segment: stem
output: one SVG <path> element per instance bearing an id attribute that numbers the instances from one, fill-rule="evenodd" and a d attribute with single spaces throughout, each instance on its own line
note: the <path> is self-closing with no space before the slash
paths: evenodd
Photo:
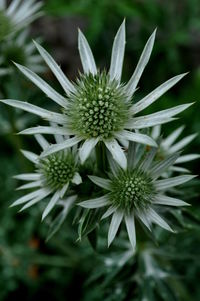
<path id="1" fill-rule="evenodd" d="M 104 143 L 100 141 L 97 145 L 96 147 L 96 151 L 97 165 L 100 172 L 105 173 L 105 172 L 107 169 L 108 163 L 106 155 L 106 149 Z"/>

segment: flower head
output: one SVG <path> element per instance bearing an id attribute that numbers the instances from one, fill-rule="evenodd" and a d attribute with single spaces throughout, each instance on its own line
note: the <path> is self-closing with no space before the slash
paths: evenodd
<path id="1" fill-rule="evenodd" d="M 15 176 L 15 178 L 21 180 L 30 182 L 17 188 L 19 189 L 36 189 L 15 201 L 12 206 L 20 205 L 25 203 L 21 210 L 23 210 L 37 203 L 48 196 L 52 195 L 50 201 L 45 209 L 43 213 L 42 218 L 43 219 L 47 216 L 54 206 L 60 202 L 64 196 L 68 188 L 70 183 L 80 184 L 82 180 L 78 172 L 77 163 L 77 157 L 73 150 L 69 149 L 66 151 L 62 151 L 51 155 L 43 159 L 39 156 L 29 151 L 22 151 L 25 157 L 35 164 L 35 172 L 28 174 L 22 174 Z M 38 142 L 44 151 L 50 145 L 42 135 L 38 134 L 35 137 Z M 60 135 L 59 140 L 62 139 Z"/>
<path id="2" fill-rule="evenodd" d="M 133 145 L 129 146 L 128 161 L 128 168 L 122 170 L 110 157 L 111 167 L 111 174 L 109 174 L 109 179 L 102 178 L 95 176 L 90 176 L 90 179 L 97 185 L 108 191 L 108 193 L 100 197 L 82 202 L 79 205 L 86 208 L 97 208 L 108 207 L 107 211 L 103 214 L 102 219 L 106 218 L 112 215 L 112 219 L 110 224 L 108 236 L 108 244 L 109 246 L 114 239 L 122 221 L 124 218 L 130 242 L 134 248 L 136 243 L 135 222 L 135 217 L 147 227 L 151 232 L 152 222 L 167 230 L 172 231 L 171 227 L 167 223 L 157 212 L 160 206 L 183 206 L 188 204 L 178 199 L 166 195 L 170 188 L 184 183 L 192 179 L 195 176 L 189 175 L 185 175 L 164 179 L 159 179 L 163 172 L 169 168 L 177 159 L 179 155 L 178 153 L 172 154 L 165 159 L 159 162 L 154 163 L 154 158 L 158 149 L 154 148 L 146 152 L 142 151 L 137 147 L 133 150 Z"/>
<path id="3" fill-rule="evenodd" d="M 0 0 L 0 40 L 6 38 L 12 34 L 24 28 L 40 16 L 41 14 L 39 11 L 42 5 L 42 2 L 36 2 L 36 0 L 12 0 L 8 7 L 6 3 L 8 1 L 4 0 Z"/>
<path id="4" fill-rule="evenodd" d="M 0 75 L 4 75 L 9 74 L 15 71 L 12 61 L 17 61 L 20 63 L 25 65 L 30 68 L 36 72 L 44 72 L 46 69 L 43 63 L 41 56 L 40 56 L 35 53 L 35 49 L 33 46 L 32 41 L 31 43 L 27 41 L 28 35 L 28 30 L 23 30 L 17 35 L 11 39 L 4 41 L 1 46 L 0 59 Z"/>
<path id="5" fill-rule="evenodd" d="M 176 141 L 180 136 L 184 129 L 183 125 L 172 132 L 169 136 L 162 138 L 159 144 L 158 155 L 158 159 L 162 159 L 167 157 L 168 156 L 173 153 L 181 150 L 194 140 L 197 135 L 196 133 L 185 137 L 179 141 L 177 143 Z M 177 160 L 176 161 L 174 166 L 171 166 L 170 170 L 172 171 L 181 172 L 188 172 L 188 170 L 184 168 L 179 166 L 179 164 L 185 163 L 196 159 L 200 157 L 200 155 L 196 153 L 192 153 L 187 155 L 181 154 Z M 154 127 L 153 127 L 151 135 L 153 139 L 157 141 L 160 137 L 161 131 L 161 126 L 159 125 Z"/>
<path id="6" fill-rule="evenodd" d="M 61 113 L 51 112 L 30 104 L 16 100 L 3 100 L 2 102 L 38 115 L 43 118 L 61 125 L 60 129 L 60 133 L 64 135 L 70 135 L 71 138 L 61 143 L 53 145 L 43 153 L 43 157 L 79 143 L 81 143 L 79 151 L 81 161 L 84 162 L 88 157 L 92 149 L 96 146 L 99 141 L 103 142 L 114 158 L 122 168 L 127 168 L 127 161 L 122 146 L 124 142 L 132 141 L 152 146 L 156 146 L 155 141 L 149 136 L 139 133 L 138 130 L 174 120 L 173 116 L 179 113 L 191 105 L 189 104 L 180 105 L 171 109 L 164 110 L 153 114 L 137 117 L 135 115 L 143 110 L 154 102 L 181 79 L 185 74 L 178 75 L 172 78 L 154 90 L 138 102 L 132 105 L 132 98 L 143 71 L 148 62 L 153 47 L 155 36 L 155 30 L 147 42 L 134 72 L 127 84 L 121 84 L 121 78 L 125 46 L 125 22 L 123 22 L 117 33 L 113 44 L 110 68 L 108 72 L 102 71 L 98 71 L 91 50 L 87 41 L 81 31 L 79 31 L 79 51 L 84 72 L 74 84 L 68 80 L 60 68 L 46 50 L 36 43 L 35 44 L 42 57 L 53 72 L 63 88 L 66 96 L 61 95 L 42 79 L 37 75 L 27 68 L 17 64 L 17 67 L 51 99 L 61 106 Z M 40 134 L 48 134 L 55 133 L 54 128 L 41 127 L 28 129 L 23 132 L 25 134 L 34 134 L 40 130 Z"/>

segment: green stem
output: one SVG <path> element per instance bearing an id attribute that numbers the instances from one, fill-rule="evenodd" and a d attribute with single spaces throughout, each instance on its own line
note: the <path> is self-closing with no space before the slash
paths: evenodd
<path id="1" fill-rule="evenodd" d="M 105 173 L 105 172 L 108 168 L 108 163 L 106 155 L 106 149 L 104 143 L 100 141 L 96 147 L 96 154 L 98 170 L 103 173 Z"/>

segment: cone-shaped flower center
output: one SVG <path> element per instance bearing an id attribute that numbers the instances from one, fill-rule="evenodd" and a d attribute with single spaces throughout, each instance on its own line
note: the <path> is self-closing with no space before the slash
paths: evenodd
<path id="1" fill-rule="evenodd" d="M 146 208 L 150 205 L 155 192 L 155 190 L 150 178 L 145 174 L 136 170 L 129 172 L 121 172 L 118 177 L 114 178 L 112 181 L 112 191 L 110 195 L 110 200 L 113 205 L 118 207 L 127 212 L 131 212 L 134 208 L 138 209 L 142 209 Z"/>
<path id="2" fill-rule="evenodd" d="M 70 126 L 77 134 L 87 139 L 88 138 L 99 137 L 102 139 L 107 138 L 111 138 L 115 132 L 122 130 L 129 117 L 129 104 L 127 100 L 127 97 L 123 90 L 123 87 L 118 85 L 116 81 L 111 81 L 108 75 L 104 72 L 93 75 L 82 75 L 76 86 L 76 92 L 71 96 L 70 103 L 70 108 L 67 113 L 70 119 Z"/>
<path id="3" fill-rule="evenodd" d="M 5 14 L 4 11 L 0 10 L 0 41 L 2 41 L 9 33 L 10 35 L 11 29 L 12 31 L 12 26 L 9 19 Z"/>
<path id="4" fill-rule="evenodd" d="M 75 161 L 72 155 L 70 154 L 65 154 L 64 152 L 60 152 L 62 153 L 54 154 L 43 160 L 42 160 L 40 168 L 42 173 L 44 176 L 47 185 L 55 189 L 61 188 L 71 180 L 73 179 L 76 170 Z"/>

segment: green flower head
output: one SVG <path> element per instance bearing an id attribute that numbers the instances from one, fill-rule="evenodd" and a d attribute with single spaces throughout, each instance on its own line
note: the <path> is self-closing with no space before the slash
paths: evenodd
<path id="1" fill-rule="evenodd" d="M 95 176 L 90 176 L 91 181 L 108 192 L 100 197 L 82 202 L 79 205 L 86 208 L 99 208 L 108 207 L 102 217 L 102 219 L 112 216 L 108 234 L 108 244 L 109 246 L 114 239 L 122 221 L 124 218 L 130 242 L 134 248 L 136 243 L 135 217 L 141 222 L 151 231 L 152 229 L 152 224 L 154 223 L 169 231 L 173 231 L 166 221 L 157 213 L 159 206 L 183 206 L 188 204 L 180 200 L 167 195 L 171 188 L 184 183 L 195 177 L 191 175 L 185 175 L 173 177 L 174 178 L 159 179 L 165 171 L 169 169 L 174 163 L 178 159 L 179 153 L 172 154 L 160 162 L 154 161 L 154 159 L 157 153 L 157 149 L 153 148 L 147 151 L 131 144 L 129 147 L 129 151 L 127 156 L 128 166 L 126 169 L 121 169 L 110 157 L 110 162 L 111 172 L 108 179 L 102 178 Z"/>
<path id="2" fill-rule="evenodd" d="M 66 140 L 60 143 L 55 144 L 43 152 L 42 156 L 44 157 L 77 144 L 79 145 L 79 154 L 82 164 L 88 158 L 91 152 L 99 142 L 103 143 L 114 159 L 124 170 L 127 166 L 127 160 L 124 152 L 123 145 L 131 141 L 155 147 L 157 144 L 150 136 L 140 133 L 139 130 L 168 122 L 174 120 L 174 116 L 186 109 L 190 104 L 179 105 L 174 108 L 143 116 L 136 116 L 142 111 L 153 103 L 180 80 L 186 75 L 184 74 L 178 75 L 168 80 L 136 103 L 133 103 L 133 97 L 142 74 L 148 62 L 153 48 L 156 32 L 155 30 L 148 40 L 145 46 L 135 70 L 127 83 L 123 84 L 121 81 L 126 39 L 125 34 L 125 20 L 120 27 L 115 37 L 112 49 L 111 60 L 110 66 L 108 71 L 102 71 L 98 70 L 90 47 L 83 33 L 79 29 L 78 46 L 83 69 L 83 74 L 73 83 L 69 81 L 55 61 L 45 49 L 35 42 L 35 44 L 42 57 L 57 78 L 64 91 L 63 95 L 60 94 L 41 78 L 29 69 L 21 65 L 17 64 L 18 69 L 35 84 L 50 98 L 59 105 L 61 109 L 59 113 L 51 112 L 30 104 L 22 102 L 18 100 L 3 100 L 2 102 L 35 114 L 49 121 L 59 124 L 61 128 L 47 127 L 43 127 L 27 129 L 22 134 L 36 134 L 40 129 L 40 134 L 53 134 L 57 133 L 69 136 Z"/>
<path id="3" fill-rule="evenodd" d="M 20 198 L 13 203 L 12 206 L 20 205 L 25 204 L 21 210 L 25 209 L 52 195 L 50 200 L 42 215 L 42 220 L 46 217 L 54 207 L 57 204 L 62 200 L 66 193 L 71 182 L 72 183 L 77 185 L 82 182 L 81 178 L 78 172 L 78 168 L 77 164 L 78 162 L 77 157 L 72 149 L 68 149 L 67 151 L 62 151 L 55 154 L 49 156 L 42 160 L 39 155 L 29 151 L 22 151 L 25 157 L 35 164 L 35 173 L 22 174 L 15 176 L 16 179 L 21 180 L 28 181 L 28 183 L 19 187 L 18 189 L 34 189 L 33 191 Z M 42 148 L 44 150 L 50 147 L 50 145 L 42 135 L 38 134 L 35 137 L 37 141 Z M 56 140 L 60 140 L 63 138 L 55 136 Z"/>

